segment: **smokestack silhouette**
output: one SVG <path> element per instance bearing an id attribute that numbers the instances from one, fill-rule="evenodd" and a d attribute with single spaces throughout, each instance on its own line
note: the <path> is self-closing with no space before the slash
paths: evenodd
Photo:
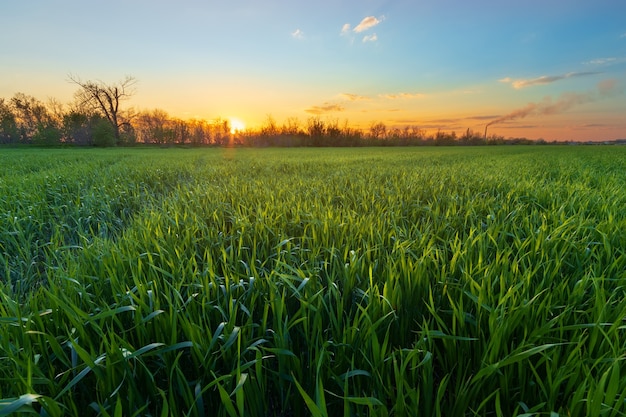
<path id="1" fill-rule="evenodd" d="M 617 91 L 617 81 L 613 79 L 600 81 L 597 86 L 597 91 L 592 91 L 585 93 L 564 93 L 554 103 L 551 97 L 546 97 L 543 101 L 536 103 L 529 103 L 524 107 L 513 111 L 488 123 L 485 127 L 485 138 L 487 133 L 487 128 L 491 125 L 500 123 L 511 120 L 521 119 L 533 114 L 540 115 L 550 115 L 562 113 L 578 105 L 584 104 L 595 101 L 610 95 Z"/>

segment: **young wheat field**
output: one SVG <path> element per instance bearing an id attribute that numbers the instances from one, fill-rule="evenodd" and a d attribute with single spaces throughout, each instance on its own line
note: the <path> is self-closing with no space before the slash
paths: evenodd
<path id="1" fill-rule="evenodd" d="M 0 149 L 0 414 L 30 413 L 42 416 L 515 416 L 625 416 L 626 408 L 626 147 L 610 146 L 468 147 L 464 148 L 260 149 Z"/>

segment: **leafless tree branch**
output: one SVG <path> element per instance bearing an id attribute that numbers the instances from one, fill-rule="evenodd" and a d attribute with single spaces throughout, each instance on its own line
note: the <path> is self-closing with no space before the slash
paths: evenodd
<path id="1" fill-rule="evenodd" d="M 125 123 L 120 118 L 120 102 L 129 98 L 135 93 L 135 86 L 137 81 L 133 76 L 128 76 L 114 84 L 107 84 L 99 80 L 93 81 L 92 80 L 84 81 L 77 76 L 69 73 L 68 78 L 70 82 L 80 87 L 76 94 L 76 97 L 81 106 L 85 106 L 101 113 L 114 128 L 116 139 L 119 143 L 120 137 L 120 126 Z"/>

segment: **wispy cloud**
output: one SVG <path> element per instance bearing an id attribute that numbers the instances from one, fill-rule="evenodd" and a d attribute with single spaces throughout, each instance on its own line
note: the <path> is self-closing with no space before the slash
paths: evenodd
<path id="1" fill-rule="evenodd" d="M 626 57 L 605 57 L 601 58 L 597 58 L 589 61 L 587 61 L 583 63 L 589 65 L 602 66 L 606 66 L 610 65 L 623 63 L 626 62 Z"/>
<path id="2" fill-rule="evenodd" d="M 603 96 L 607 96 L 616 93 L 620 94 L 623 93 L 623 90 L 619 83 L 616 79 L 607 79 L 600 81 L 597 85 L 597 89 L 599 93 Z"/>
<path id="3" fill-rule="evenodd" d="M 402 124 L 418 124 L 422 121 L 417 119 L 412 118 L 408 119 L 409 118 L 404 118 L 402 119 L 397 119 L 391 120 L 395 123 Z"/>
<path id="4" fill-rule="evenodd" d="M 295 39 L 303 39 L 304 37 L 304 32 L 300 29 L 296 29 L 295 31 L 291 33 L 291 36 Z"/>
<path id="5" fill-rule="evenodd" d="M 535 125 L 509 125 L 511 126 L 505 125 L 503 125 L 499 128 L 504 129 L 517 129 L 515 130 L 522 129 L 535 129 L 541 126 L 537 124 L 533 124 Z"/>
<path id="6" fill-rule="evenodd" d="M 374 42 L 378 40 L 377 34 L 375 33 L 371 35 L 367 35 L 363 37 L 362 42 Z"/>
<path id="7" fill-rule="evenodd" d="M 517 79 L 515 80 L 508 77 L 498 80 L 504 83 L 509 83 L 516 89 L 520 89 L 531 86 L 538 85 L 549 84 L 561 80 L 570 78 L 587 76 L 599 74 L 599 72 L 593 72 L 590 71 L 586 72 L 572 72 L 564 74 L 559 75 L 547 76 L 541 76 L 536 78 L 528 79 Z"/>
<path id="8" fill-rule="evenodd" d="M 592 123 L 588 124 L 580 125 L 575 125 L 574 128 L 579 128 L 583 129 L 588 128 L 599 128 L 612 127 L 612 126 L 608 124 L 598 123 Z"/>
<path id="9" fill-rule="evenodd" d="M 366 96 L 362 96 L 357 94 L 349 93 L 341 93 L 340 95 L 339 93 L 339 98 L 349 101 L 361 101 L 370 100 L 371 98 Z"/>
<path id="10" fill-rule="evenodd" d="M 607 57 L 605 58 L 599 58 L 595 59 L 585 62 L 585 64 L 596 65 L 603 65 L 612 63 L 616 61 L 618 59 L 615 57 Z"/>
<path id="11" fill-rule="evenodd" d="M 624 33 L 619 37 L 622 38 L 626 38 L 626 33 Z"/>
<path id="12" fill-rule="evenodd" d="M 441 118 L 439 119 L 433 119 L 426 122 L 430 123 L 445 124 L 449 124 L 454 123 L 454 124 L 458 123 L 461 119 L 457 118 Z"/>
<path id="13" fill-rule="evenodd" d="M 440 127 L 447 126 L 466 126 L 466 121 L 469 120 L 483 121 L 488 120 L 492 120 L 501 117 L 498 115 L 477 115 L 473 116 L 454 118 L 443 118 L 426 120 L 422 120 L 421 123 L 425 123 L 431 126 Z M 395 120 L 398 122 L 407 123 L 407 120 Z M 419 122 L 416 119 L 415 122 Z"/>
<path id="14" fill-rule="evenodd" d="M 383 94 L 379 96 L 386 99 L 396 100 L 394 99 L 409 99 L 422 98 L 426 97 L 426 95 L 421 93 L 410 93 L 402 92 L 400 93 Z"/>
<path id="15" fill-rule="evenodd" d="M 370 16 L 363 18 L 359 24 L 353 28 L 350 23 L 345 23 L 342 27 L 341 31 L 341 35 L 347 35 L 353 33 L 358 34 L 369 30 L 374 27 L 378 25 L 384 20 L 384 16 L 381 16 L 378 18 L 374 16 Z M 378 38 L 375 33 L 371 35 L 364 36 L 362 40 L 364 42 L 369 42 L 376 41 Z"/>
<path id="16" fill-rule="evenodd" d="M 377 24 L 381 23 L 384 18 L 383 16 L 379 19 L 373 16 L 368 16 L 363 19 L 353 30 L 355 33 L 359 33 L 368 30 L 373 27 L 379 25 Z"/>
<path id="17" fill-rule="evenodd" d="M 550 97 L 546 97 L 542 102 L 533 102 L 529 103 L 524 107 L 517 109 L 488 123 L 487 127 L 491 125 L 524 118 L 530 115 L 537 115 L 541 116 L 552 115 L 562 113 L 576 106 L 592 102 L 617 94 L 622 92 L 616 79 L 607 79 L 598 83 L 596 91 L 589 91 L 585 93 L 579 93 L 573 92 L 563 93 L 558 99 L 554 100 Z"/>
<path id="18" fill-rule="evenodd" d="M 486 120 L 490 120 L 495 119 L 499 117 L 498 115 L 480 115 L 476 116 L 472 116 L 466 117 L 463 119 L 468 120 L 477 120 L 481 121 Z"/>
<path id="19" fill-rule="evenodd" d="M 344 110 L 344 107 L 338 104 L 325 103 L 320 106 L 312 106 L 304 111 L 311 114 L 318 115 L 335 112 L 340 112 Z"/>

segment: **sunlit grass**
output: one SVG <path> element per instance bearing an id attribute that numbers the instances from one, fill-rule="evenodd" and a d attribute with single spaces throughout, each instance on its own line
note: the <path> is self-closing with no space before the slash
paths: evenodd
<path id="1" fill-rule="evenodd" d="M 500 148 L 338 149 L 222 150 L 1 150 L 0 164 L 0 416 L 19 410 L 44 415 L 318 416 L 513 415 L 622 416 L 626 411 L 626 230 L 625 147 L 504 147 Z"/>

